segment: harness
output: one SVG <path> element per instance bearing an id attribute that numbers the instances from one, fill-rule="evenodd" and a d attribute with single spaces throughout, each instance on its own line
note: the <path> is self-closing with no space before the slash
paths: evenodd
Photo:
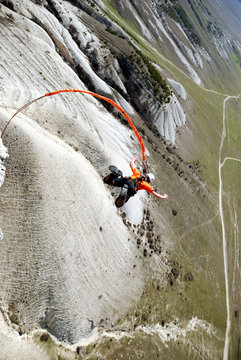
<path id="1" fill-rule="evenodd" d="M 134 186 L 135 190 L 135 192 L 137 192 L 139 188 L 142 181 L 146 181 L 146 177 L 144 175 L 140 175 L 140 177 L 136 179 L 132 179 L 132 177 L 130 177 L 129 176 L 128 181 L 129 179 Z"/>

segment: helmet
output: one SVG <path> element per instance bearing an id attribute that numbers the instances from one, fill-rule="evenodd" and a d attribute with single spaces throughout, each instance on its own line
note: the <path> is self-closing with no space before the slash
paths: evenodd
<path id="1" fill-rule="evenodd" d="M 145 176 L 147 176 L 147 178 L 149 181 L 150 182 L 154 181 L 155 177 L 152 173 L 149 173 Z"/>

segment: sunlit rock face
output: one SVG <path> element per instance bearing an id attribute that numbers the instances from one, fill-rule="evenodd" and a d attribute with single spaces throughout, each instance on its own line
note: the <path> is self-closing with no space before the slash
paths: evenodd
<path id="1" fill-rule="evenodd" d="M 8 157 L 7 148 L 3 145 L 2 140 L 0 137 L 0 188 L 3 185 L 5 176 L 5 169 L 6 171 L 4 164 L 4 160 Z M 0 227 L 0 241 L 4 240 L 3 239 L 3 233 Z"/>
<path id="2" fill-rule="evenodd" d="M 178 100 L 175 95 L 173 95 L 170 103 L 165 105 L 163 108 L 158 110 L 155 116 L 155 124 L 159 132 L 163 139 L 164 139 L 171 142 L 169 143 L 175 144 L 176 133 L 176 129 L 185 125 L 186 121 L 186 116 Z"/>
<path id="3" fill-rule="evenodd" d="M 4 160 L 8 157 L 7 149 L 3 144 L 1 137 L 0 139 L 0 187 L 2 186 L 4 182 L 5 172 Z"/>
<path id="4" fill-rule="evenodd" d="M 93 98 L 70 94 L 38 102 L 23 113 L 14 118 L 7 131 L 4 143 L 10 152 L 8 161 L 6 148 L 0 143 L 1 186 L 6 171 L 5 182 L 1 189 L 0 225 L 1 229 L 0 276 L 2 285 L 0 295 L 1 303 L 9 306 L 16 313 L 23 330 L 33 329 L 37 324 L 47 329 L 59 338 L 71 342 L 76 342 L 91 331 L 92 324 L 97 325 L 104 317 L 113 322 L 133 305 L 139 296 L 143 281 L 142 266 L 136 258 L 136 251 L 131 240 L 132 236 L 115 209 L 113 198 L 101 178 L 108 170 L 108 164 L 112 162 L 127 172 L 132 149 L 137 145 L 130 138 L 131 131 L 110 114 Z M 0 124 L 6 122 L 18 108 L 32 99 L 54 89 L 69 87 L 84 89 L 84 85 L 73 70 L 63 60 L 55 50 L 55 45 L 47 33 L 38 25 L 26 17 L 33 12 L 51 28 L 51 32 L 69 49 L 74 52 L 74 42 L 60 23 L 47 10 L 27 1 L 18 5 L 21 16 L 1 5 L 1 53 L 0 70 L 2 81 L 1 93 L 2 103 Z M 101 79 L 95 78 L 103 92 L 112 94 L 112 90 Z M 87 71 L 89 66 L 88 59 L 83 57 Z M 142 214 L 138 218 L 134 216 L 136 222 L 140 221 Z M 80 56 L 80 50 L 76 51 L 76 56 Z"/>
<path id="5" fill-rule="evenodd" d="M 168 141 L 172 144 L 175 144 L 176 136 L 176 132 L 177 128 L 185 126 L 186 122 L 186 116 L 178 99 L 179 97 L 183 100 L 187 100 L 187 94 L 183 86 L 179 83 L 173 80 L 167 79 L 172 86 L 176 94 L 176 96 L 173 92 L 170 103 L 166 104 L 161 108 L 158 108 L 155 114 L 154 121 L 155 125 L 159 132 L 162 138 Z"/>

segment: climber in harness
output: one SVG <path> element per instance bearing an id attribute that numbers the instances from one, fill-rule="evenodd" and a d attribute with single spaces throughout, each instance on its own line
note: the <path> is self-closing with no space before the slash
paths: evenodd
<path id="1" fill-rule="evenodd" d="M 128 201 L 130 197 L 134 196 L 139 190 L 145 190 L 147 191 L 157 198 L 162 199 L 168 199 L 168 194 L 161 195 L 154 191 L 150 184 L 154 179 L 154 175 L 151 173 L 143 174 L 135 168 L 135 163 L 138 159 L 135 157 L 131 160 L 130 165 L 133 175 L 127 177 L 123 177 L 122 171 L 116 167 L 112 165 L 109 168 L 112 172 L 104 178 L 104 182 L 110 185 L 122 188 L 119 197 L 116 199 L 115 203 L 117 207 L 121 207 Z"/>

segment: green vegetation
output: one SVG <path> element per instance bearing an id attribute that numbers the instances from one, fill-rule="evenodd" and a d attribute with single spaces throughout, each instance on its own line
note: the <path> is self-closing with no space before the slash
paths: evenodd
<path id="1" fill-rule="evenodd" d="M 90 6 L 94 8 L 95 7 L 96 7 L 95 3 L 94 2 L 90 0 L 86 0 Z"/>
<path id="2" fill-rule="evenodd" d="M 181 22 L 187 30 L 193 40 L 197 45 L 201 46 L 201 40 L 199 36 L 189 18 L 184 9 L 180 5 L 173 1 L 172 4 L 166 4 L 168 5 L 161 4 L 160 7 L 162 11 L 163 11 L 175 21 L 177 22 Z"/>
<path id="3" fill-rule="evenodd" d="M 168 86 L 166 82 L 162 77 L 160 73 L 151 63 L 147 58 L 146 64 L 148 68 L 149 72 L 154 80 L 158 83 L 159 83 L 164 92 L 166 100 L 168 100 L 169 96 L 171 96 L 171 92 L 169 87 Z"/>
<path id="4" fill-rule="evenodd" d="M 104 355 L 106 360 L 136 358 L 157 359 L 162 352 L 162 359 L 168 359 L 170 355 L 172 359 L 193 359 L 197 356 L 195 348 L 199 348 L 198 356 L 204 355 L 206 350 L 213 355 L 212 358 L 220 358 L 222 350 L 222 341 L 217 339 L 222 337 L 221 332 L 215 327 L 212 328 L 210 334 L 200 327 L 192 330 L 188 327 L 188 323 L 193 318 L 197 317 L 203 322 L 211 317 L 216 314 L 215 304 L 212 301 L 207 303 L 207 299 L 212 299 L 215 286 L 207 291 L 205 282 L 206 280 L 195 271 L 190 272 L 190 265 L 180 266 L 176 261 L 172 261 L 173 267 L 167 275 L 165 284 L 157 279 L 149 278 L 144 289 L 139 302 L 131 311 L 124 316 L 116 326 L 123 330 L 123 336 L 119 339 L 104 337 L 96 344 L 92 344 L 87 347 L 89 356 L 88 359 L 97 359 L 99 354 Z M 222 306 L 219 310 L 219 317 L 217 322 L 221 322 L 222 326 L 224 321 Z M 176 338 L 169 341 L 168 336 L 173 336 L 171 328 L 172 326 L 177 329 Z M 151 331 L 157 326 L 160 331 L 160 337 L 167 340 L 165 345 L 162 341 L 161 342 L 157 331 Z M 150 335 L 141 330 L 142 326 L 150 330 Z M 201 350 L 200 344 L 200 340 L 205 343 L 205 349 Z M 193 304 L 198 305 L 195 310 Z M 134 356 L 130 358 L 130 354 L 134 354 Z M 187 343 L 193 346 L 188 347 Z M 182 335 L 182 332 L 187 335 Z"/>
<path id="5" fill-rule="evenodd" d="M 144 43 L 139 37 L 140 34 L 138 28 L 133 24 L 127 20 L 123 20 L 120 16 L 117 10 L 114 5 L 110 2 L 112 1 L 104 0 L 104 2 L 107 8 L 107 13 L 108 17 L 122 28 L 125 32 L 127 34 L 138 43 L 141 42 L 143 46 Z"/>
<path id="6" fill-rule="evenodd" d="M 161 4 L 160 7 L 163 12 L 164 12 L 174 20 L 174 21 L 179 22 L 179 20 L 175 10 L 172 5 L 167 5 Z"/>
<path id="7" fill-rule="evenodd" d="M 138 46 L 139 50 L 132 44 L 135 51 L 128 59 L 137 73 L 151 90 L 159 87 L 163 91 L 156 93 L 157 97 L 169 92 L 165 87 L 165 81 L 152 63 L 156 63 L 162 67 L 168 76 L 172 77 L 183 85 L 188 94 L 192 107 L 187 110 L 187 117 L 191 118 L 192 134 L 188 139 L 189 155 L 185 155 L 185 161 L 195 169 L 210 193 L 214 196 L 214 200 L 202 195 L 199 189 L 191 189 L 195 195 L 190 199 L 175 190 L 180 187 L 180 179 L 175 180 L 172 173 L 168 173 L 168 166 L 158 165 L 156 171 L 162 180 L 166 175 L 169 180 L 169 190 L 175 199 L 175 204 L 181 204 L 177 215 L 173 221 L 173 237 L 175 242 L 172 254 L 177 253 L 175 260 L 180 265 L 178 277 L 171 280 L 168 276 L 172 276 L 175 272 L 167 274 L 166 285 L 161 284 L 157 279 L 149 279 L 138 304 L 118 324 L 123 327 L 127 324 L 131 331 L 139 325 L 154 325 L 158 323 L 163 327 L 178 317 L 182 322 L 196 316 L 212 324 L 216 332 L 216 336 L 202 338 L 203 344 L 217 353 L 211 358 L 221 358 L 226 318 L 225 295 L 225 287 L 223 275 L 223 261 L 220 225 L 215 197 L 218 189 L 218 153 L 221 139 L 222 127 L 222 108 L 224 96 L 208 92 L 193 82 L 188 76 L 160 54 L 152 49 L 134 26 L 120 17 L 115 9 L 108 3 L 111 18 L 119 24 L 132 38 Z M 158 354 L 162 353 L 163 358 L 182 359 L 193 359 L 196 355 L 191 353 L 185 354 L 186 348 L 175 343 L 170 343 L 170 347 L 161 352 L 161 342 L 154 336 L 149 337 L 136 332 L 133 338 L 125 337 L 118 341 L 105 338 L 99 345 L 89 347 L 90 359 L 96 359 L 98 352 L 104 352 L 106 359 L 118 358 L 126 358 L 137 349 L 149 355 L 150 360 L 156 358 Z M 240 124 L 239 109 L 233 109 L 230 115 L 231 122 L 227 127 L 227 134 L 223 156 L 240 156 Z M 191 36 L 195 37 L 195 30 L 190 20 L 183 9 L 173 0 L 171 8 L 165 0 L 165 9 L 169 16 L 175 18 L 185 26 Z M 227 163 L 223 169 L 223 181 L 227 194 L 232 177 L 236 179 L 233 183 L 233 194 L 237 188 L 240 177 L 238 174 L 239 164 L 233 163 Z M 233 59 L 240 68 L 241 53 L 234 52 Z M 227 235 L 231 235 L 232 225 L 227 222 L 226 227 Z M 230 218 L 229 207 L 225 203 L 226 219 Z M 223 36 L 218 28 L 214 28 L 218 36 Z M 210 21 L 209 28 L 213 32 L 213 25 Z M 193 342 L 198 346 L 200 338 Z M 157 155 L 156 164 L 161 156 Z M 198 36 L 195 41 L 200 44 Z M 231 89 L 237 93 L 235 86 Z M 224 76 L 230 76 L 224 72 Z M 197 336 L 202 337 L 199 332 Z M 237 105 L 232 104 L 232 108 Z"/>
<path id="8" fill-rule="evenodd" d="M 167 83 L 163 78 L 160 73 L 151 62 L 140 50 L 136 49 L 134 45 L 131 42 L 130 44 L 135 50 L 136 55 L 130 55 L 129 60 L 134 68 L 138 71 L 139 76 L 142 76 L 142 81 L 146 84 L 150 91 L 154 91 L 154 95 L 158 101 L 160 105 L 170 102 L 171 98 L 171 90 L 167 84 Z M 144 67 L 147 70 L 144 73 Z"/>
<path id="9" fill-rule="evenodd" d="M 161 107 L 162 104 L 170 102 L 171 98 L 171 90 L 167 84 L 167 82 L 162 77 L 160 73 L 150 61 L 150 49 L 148 45 L 144 42 L 138 32 L 138 30 L 133 24 L 129 24 L 121 18 L 117 11 L 110 2 L 106 0 L 105 3 L 110 12 L 108 12 L 108 16 L 122 28 L 137 44 L 141 50 L 138 50 L 136 46 L 130 41 L 129 44 L 134 50 L 135 54 L 129 56 L 128 61 L 144 83 L 153 94 L 156 100 Z M 119 37 L 118 33 L 109 29 L 105 30 Z"/>
<path id="10" fill-rule="evenodd" d="M 10 321 L 14 324 L 19 325 L 19 319 L 17 315 L 18 314 L 14 314 L 14 313 L 9 316 Z"/>
<path id="11" fill-rule="evenodd" d="M 236 51 L 233 52 L 232 57 L 233 60 L 236 65 L 241 72 L 241 52 L 236 50 Z"/>
<path id="12" fill-rule="evenodd" d="M 190 20 L 185 11 L 180 5 L 175 4 L 174 7 L 181 21 L 189 33 L 193 40 L 197 45 L 201 46 L 201 40 Z"/>
<path id="13" fill-rule="evenodd" d="M 122 35 L 118 33 L 117 32 L 107 28 L 105 30 L 110 33 L 123 39 L 124 39 L 126 38 Z"/>
<path id="14" fill-rule="evenodd" d="M 218 38 L 221 38 L 223 35 L 223 33 L 220 27 L 217 26 L 214 22 L 208 21 L 207 27 L 207 31 L 213 35 Z"/>
<path id="15" fill-rule="evenodd" d="M 60 344 L 60 343 L 54 341 L 47 331 L 41 334 L 40 333 L 36 333 L 34 334 L 32 339 L 34 343 L 38 345 L 44 352 L 47 356 L 43 359 L 50 360 L 54 360 L 52 359 L 61 360 L 72 360 L 81 359 L 81 358 L 77 353 L 77 352 L 66 347 L 65 347 L 64 343 Z"/>
<path id="16" fill-rule="evenodd" d="M 9 307 L 9 320 L 14 324 L 18 325 L 20 324 L 19 313 L 19 312 L 16 305 L 15 304 L 11 304 Z"/>
<path id="17" fill-rule="evenodd" d="M 86 349 L 86 355 L 91 354 L 95 348 L 95 344 L 91 344 L 87 346 Z"/>

